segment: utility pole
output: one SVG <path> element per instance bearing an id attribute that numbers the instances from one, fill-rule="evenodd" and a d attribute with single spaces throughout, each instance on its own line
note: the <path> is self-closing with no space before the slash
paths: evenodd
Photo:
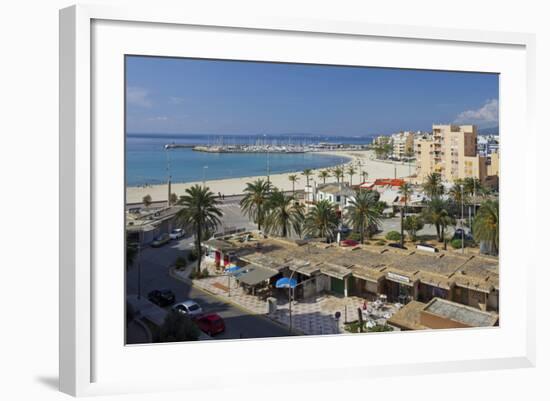
<path id="1" fill-rule="evenodd" d="M 167 207 L 171 207 L 171 169 L 170 150 L 166 148 L 167 162 L 167 187 L 168 192 L 167 203 Z"/>
<path id="2" fill-rule="evenodd" d="M 461 244 L 462 250 L 462 254 L 464 254 L 464 185 L 462 184 L 460 185 L 461 189 L 461 220 L 462 236 L 461 240 L 462 240 Z"/>

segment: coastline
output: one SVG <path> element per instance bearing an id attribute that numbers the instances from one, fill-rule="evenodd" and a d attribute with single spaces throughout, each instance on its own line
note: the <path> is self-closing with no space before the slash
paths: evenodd
<path id="1" fill-rule="evenodd" d="M 358 164 L 361 163 L 361 169 L 368 172 L 368 178 L 394 178 L 392 177 L 403 178 L 409 176 L 409 163 L 374 160 L 374 152 L 369 150 L 360 150 L 358 151 L 336 151 L 318 152 L 324 154 L 344 157 L 348 159 L 344 166 L 352 164 L 356 167 L 357 173 L 353 178 L 354 183 L 358 183 L 361 179 Z M 219 192 L 227 196 L 242 194 L 246 184 L 259 178 L 267 178 L 263 175 L 211 180 L 205 182 L 212 192 L 216 194 Z M 158 184 L 144 187 L 135 187 L 130 186 L 126 188 L 126 204 L 140 203 L 145 195 L 150 195 L 153 202 L 167 201 L 167 184 Z M 272 174 L 269 179 L 277 188 L 287 191 L 292 190 L 292 184 L 287 177 L 292 174 L 298 174 L 300 179 L 295 185 L 295 190 L 303 190 L 306 184 L 306 177 L 302 176 L 300 170 L 295 172 Z M 202 184 L 202 180 L 185 183 L 172 183 L 171 191 L 179 196 L 184 194 L 186 189 L 196 184 Z M 322 181 L 318 177 L 318 173 L 323 170 L 332 168 L 337 165 L 314 170 L 310 180 L 322 185 Z M 335 178 L 330 175 L 325 182 L 336 182 Z M 411 162 L 410 171 L 414 173 L 415 165 Z M 343 181 L 349 181 L 349 177 L 346 173 Z"/>

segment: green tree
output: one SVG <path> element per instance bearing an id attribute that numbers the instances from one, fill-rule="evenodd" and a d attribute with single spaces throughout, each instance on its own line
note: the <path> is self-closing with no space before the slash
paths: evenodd
<path id="1" fill-rule="evenodd" d="M 465 187 L 463 189 L 464 183 L 464 181 L 460 179 L 457 179 L 452 186 L 449 191 L 449 195 L 450 197 L 456 205 L 461 205 L 463 201 L 467 204 L 468 193 Z"/>
<path id="2" fill-rule="evenodd" d="M 332 169 L 332 175 L 336 178 L 338 183 L 340 183 L 340 179 L 343 178 L 344 174 L 343 168 L 338 166 Z"/>
<path id="3" fill-rule="evenodd" d="M 142 202 L 147 209 L 152 203 L 152 199 L 150 195 L 148 194 L 142 198 Z"/>
<path id="4" fill-rule="evenodd" d="M 178 200 L 178 197 L 176 193 L 172 193 L 170 196 L 169 200 L 169 204 L 172 205 L 176 204 Z"/>
<path id="5" fill-rule="evenodd" d="M 293 196 L 288 196 L 276 189 L 270 194 L 267 204 L 268 213 L 265 217 L 264 224 L 264 230 L 269 233 L 285 237 L 289 236 L 293 231 L 299 236 L 301 236 L 302 230 L 302 226 L 304 219 L 304 207 L 298 203 Z"/>
<path id="6" fill-rule="evenodd" d="M 349 165 L 347 169 L 347 174 L 349 175 L 350 179 L 350 186 L 354 185 L 353 184 L 353 177 L 356 173 L 357 175 L 357 170 L 351 165 Z"/>
<path id="7" fill-rule="evenodd" d="M 320 237 L 325 238 L 327 242 L 332 242 L 334 239 L 335 233 L 338 228 L 339 219 L 334 205 L 329 200 L 320 200 L 314 207 L 309 210 L 305 219 L 304 230 L 306 233 L 315 237 Z"/>
<path id="8" fill-rule="evenodd" d="M 374 191 L 358 191 L 354 197 L 346 208 L 346 220 L 360 236 L 361 243 L 364 243 L 365 237 L 370 239 L 370 232 L 380 224 L 381 213 L 379 210 L 378 204 L 379 194 Z"/>
<path id="9" fill-rule="evenodd" d="M 404 214 L 406 211 L 408 202 L 412 193 L 413 192 L 412 187 L 410 184 L 405 182 L 406 183 L 401 184 L 401 185 L 398 191 L 402 198 L 401 215 L 401 235 L 400 240 L 402 246 L 404 242 Z"/>
<path id="10" fill-rule="evenodd" d="M 330 172 L 326 170 L 321 170 L 318 175 L 318 178 L 322 179 L 324 184 L 326 183 L 326 179 L 330 176 Z"/>
<path id="11" fill-rule="evenodd" d="M 201 272 L 202 244 L 203 236 L 208 232 L 214 232 L 221 223 L 222 211 L 218 206 L 220 202 L 216 198 L 209 188 L 201 185 L 195 185 L 185 190 L 185 195 L 180 197 L 178 204 L 184 207 L 177 213 L 177 218 L 181 225 L 186 226 L 191 226 L 195 236 L 195 249 L 197 256 L 197 273 Z"/>
<path id="12" fill-rule="evenodd" d="M 306 177 L 306 186 L 309 187 L 309 182 L 310 178 L 313 174 L 313 170 L 309 168 L 303 170 L 302 175 Z"/>
<path id="13" fill-rule="evenodd" d="M 267 212 L 267 206 L 266 206 L 272 186 L 268 181 L 262 179 L 258 179 L 251 183 L 247 183 L 244 192 L 245 195 L 240 202 L 240 206 L 242 211 L 257 224 L 258 230 L 261 230 L 265 216 Z"/>
<path id="14" fill-rule="evenodd" d="M 441 174 L 433 172 L 427 175 L 422 186 L 423 189 L 430 198 L 435 198 L 441 196 L 444 192 L 444 188 L 442 182 Z"/>
<path id="15" fill-rule="evenodd" d="M 435 197 L 429 201 L 423 212 L 423 220 L 427 223 L 435 226 L 438 240 L 440 242 L 445 242 L 445 232 L 447 227 L 455 222 L 449 212 L 451 206 L 448 201 L 444 200 L 440 197 Z"/>
<path id="16" fill-rule="evenodd" d="M 412 216 L 407 216 L 404 221 L 404 228 L 407 232 L 411 241 L 416 241 L 417 237 L 417 232 L 423 229 L 424 225 L 424 223 L 423 219 L 419 216 L 414 215 Z"/>
<path id="17" fill-rule="evenodd" d="M 499 251 L 499 202 L 494 200 L 486 200 L 481 205 L 477 213 L 473 223 L 473 232 L 475 240 L 479 242 L 486 242 L 489 246 L 489 254 L 494 255 L 498 255 Z"/>
<path id="18" fill-rule="evenodd" d="M 158 342 L 169 342 L 192 341 L 198 340 L 200 334 L 200 330 L 192 320 L 187 316 L 177 311 L 170 311 L 166 316 L 162 325 L 160 326 L 158 336 Z"/>
<path id="19" fill-rule="evenodd" d="M 292 190 L 294 196 L 295 194 L 295 185 L 299 180 L 299 176 L 295 175 L 296 174 L 292 174 L 288 176 L 289 181 L 293 182 L 292 183 Z"/>

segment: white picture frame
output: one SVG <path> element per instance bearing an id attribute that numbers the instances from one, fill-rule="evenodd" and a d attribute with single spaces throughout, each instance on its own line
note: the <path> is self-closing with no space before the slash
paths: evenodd
<path id="1" fill-rule="evenodd" d="M 122 70 L 106 78 L 104 72 L 112 71 L 109 54 L 133 53 L 148 46 L 151 54 L 174 55 L 175 43 L 159 39 L 190 28 L 196 34 L 228 40 L 226 51 L 246 58 L 289 61 L 303 57 L 326 62 L 332 57 L 342 57 L 340 64 L 354 63 L 349 49 L 361 42 L 389 46 L 437 46 L 440 55 L 473 51 L 479 56 L 478 60 L 463 58 L 455 61 L 454 69 L 499 72 L 508 78 L 501 84 L 502 188 L 502 212 L 509 227 L 517 227 L 525 220 L 529 231 L 534 232 L 535 210 L 529 206 L 524 191 L 507 192 L 513 182 L 526 187 L 535 182 L 535 158 L 519 146 L 520 141 L 534 141 L 533 120 L 534 104 L 534 36 L 528 34 L 428 28 L 424 27 L 377 25 L 354 21 L 328 21 L 246 17 L 236 19 L 210 15 L 186 14 L 185 9 L 129 8 L 81 5 L 61 10 L 60 15 L 60 390 L 73 395 L 87 395 L 128 392 L 196 389 L 205 384 L 221 388 L 240 385 L 221 374 L 207 380 L 201 377 L 199 369 L 184 380 L 159 374 L 142 377 L 131 368 L 136 361 L 169 360 L 168 356 L 183 352 L 190 358 L 213 351 L 236 360 L 271 349 L 276 360 L 269 366 L 238 366 L 258 385 L 267 384 L 271 373 L 297 373 L 288 380 L 308 381 L 355 377 L 460 371 L 535 366 L 534 312 L 534 285 L 535 253 L 515 249 L 513 230 L 503 231 L 501 237 L 502 318 L 500 328 L 413 333 L 351 336 L 333 336 L 213 342 L 209 344 L 168 344 L 126 348 L 121 339 L 113 339 L 110 330 L 123 308 L 122 302 L 107 314 L 104 303 L 119 300 L 119 275 L 106 287 L 106 276 L 99 266 L 110 256 L 115 267 L 121 255 L 101 250 L 97 231 L 112 224 L 115 242 L 119 240 L 116 227 L 123 224 L 123 216 L 102 203 L 98 194 L 113 196 L 115 203 L 123 194 L 123 187 L 117 193 L 116 180 L 105 185 L 106 160 L 117 165 L 112 177 L 120 177 L 120 144 L 107 148 L 103 139 L 94 137 L 94 129 L 104 128 L 98 118 L 116 128 L 123 116 L 103 118 L 106 107 L 119 112 L 123 86 L 120 81 Z M 328 362 L 314 350 L 354 349 L 372 344 L 373 348 L 388 347 L 394 351 L 385 357 L 374 350 L 368 360 L 337 358 Z M 294 42 L 323 41 L 340 41 L 334 52 L 325 56 L 301 55 L 289 45 L 282 49 L 286 37 Z M 237 42 L 248 40 L 248 35 L 259 35 L 271 46 L 256 55 L 244 55 Z M 402 67 L 442 69 L 449 68 L 448 60 L 403 60 Z M 281 351 L 299 346 L 306 358 L 289 367 L 281 358 Z M 112 83 L 118 92 L 99 104 L 97 97 L 105 96 L 103 88 L 91 85 L 94 76 L 97 82 Z M 451 341 L 456 349 L 443 355 L 436 349 Z M 208 54 L 210 43 L 205 36 L 204 49 L 197 49 L 193 56 Z M 100 302 L 94 295 L 99 285 L 107 300 Z M 521 266 L 522 272 L 513 277 L 509 265 Z M 493 52 L 491 61 L 481 61 L 487 51 Z M 385 66 L 398 62 L 388 59 L 379 64 Z M 521 208 L 521 212 L 513 212 L 511 204 Z M 460 348 L 470 343 L 470 351 Z M 521 140 L 514 132 L 522 131 Z M 427 347 L 435 348 L 432 355 Z"/>

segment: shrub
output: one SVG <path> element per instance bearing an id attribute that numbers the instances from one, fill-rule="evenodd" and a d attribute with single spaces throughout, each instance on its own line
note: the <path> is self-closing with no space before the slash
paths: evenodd
<path id="1" fill-rule="evenodd" d="M 399 232 L 395 231 L 391 231 L 387 233 L 385 237 L 387 240 L 394 241 L 400 241 L 401 239 L 401 235 Z"/>
<path id="2" fill-rule="evenodd" d="M 360 233 L 354 232 L 352 232 L 347 238 L 355 241 L 359 241 L 361 240 L 361 236 Z"/>
<path id="3" fill-rule="evenodd" d="M 451 246 L 455 249 L 460 249 L 462 246 L 462 240 L 460 239 L 453 239 L 451 242 Z M 467 245 L 465 241 L 465 243 L 465 248 Z"/>
<path id="4" fill-rule="evenodd" d="M 373 327 L 368 329 L 368 332 L 384 332 L 393 331 L 393 329 L 391 326 L 385 325 L 377 325 Z"/>
<path id="5" fill-rule="evenodd" d="M 196 249 L 192 249 L 188 256 L 188 260 L 191 262 L 197 261 L 198 257 L 198 255 Z"/>
<path id="6" fill-rule="evenodd" d="M 185 256 L 181 256 L 176 259 L 175 264 L 176 268 L 180 269 L 185 268 L 187 264 L 187 258 L 186 260 Z"/>
<path id="7" fill-rule="evenodd" d="M 381 246 L 386 245 L 386 241 L 381 239 L 381 240 L 376 241 L 375 244 L 376 245 Z"/>

